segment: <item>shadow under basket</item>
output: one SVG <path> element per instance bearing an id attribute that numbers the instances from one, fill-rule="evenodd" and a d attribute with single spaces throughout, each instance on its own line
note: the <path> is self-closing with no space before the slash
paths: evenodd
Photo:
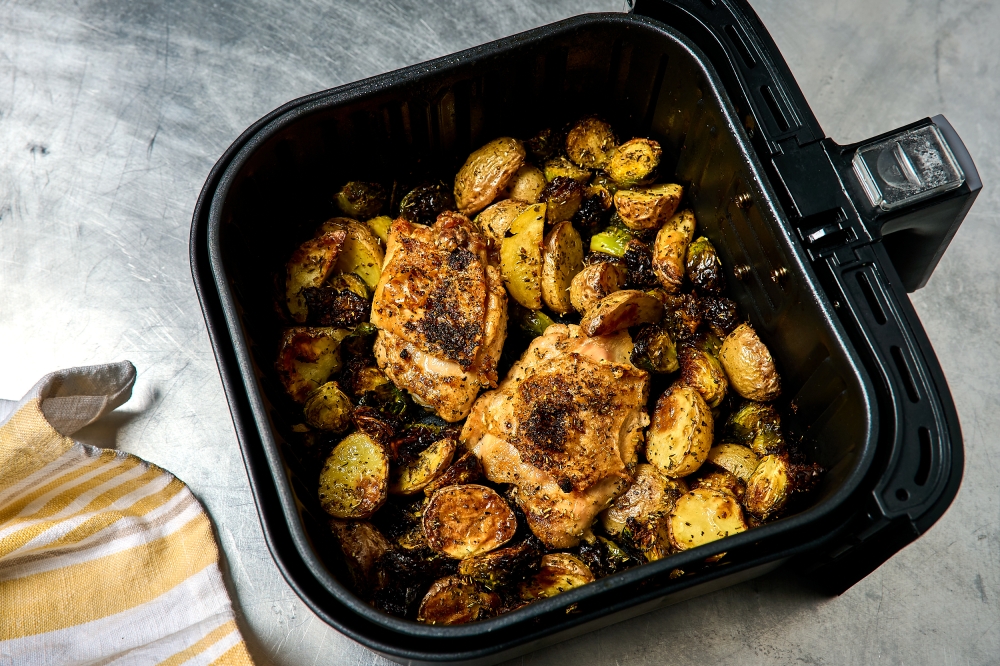
<path id="1" fill-rule="evenodd" d="M 258 121 L 237 140 L 211 172 L 195 211 L 191 247 L 193 271 L 268 546 L 290 585 L 324 621 L 387 658 L 407 663 L 492 663 L 661 607 L 754 577 L 791 562 L 835 593 L 847 588 L 931 526 L 957 492 L 962 466 L 961 436 L 947 385 L 905 292 L 911 271 L 901 279 L 893 266 L 897 254 L 933 254 L 935 264 L 951 236 L 893 249 L 881 238 L 886 224 L 907 233 L 906 215 L 930 217 L 943 206 L 963 218 L 978 189 L 978 176 L 961 142 L 942 117 L 909 127 L 938 127 L 964 167 L 962 190 L 936 194 L 886 216 L 866 201 L 852 162 L 859 146 L 842 147 L 825 138 L 766 32 L 744 2 L 650 2 L 630 14 L 596 14 L 573 18 L 437 60 L 295 100 Z M 408 180 L 433 174 L 449 180 L 471 150 L 500 135 L 523 137 L 593 112 L 609 120 L 622 136 L 649 136 L 663 145 L 662 174 L 683 185 L 699 225 L 728 269 L 729 294 L 774 353 L 797 428 L 808 435 L 808 457 L 826 469 L 820 485 L 794 513 L 756 529 L 620 573 L 492 619 L 462 626 L 429 626 L 389 616 L 368 605 L 341 583 L 343 565 L 312 491 L 316 470 L 301 465 L 288 443 L 293 440 L 286 395 L 273 366 L 283 324 L 275 309 L 276 279 L 292 251 L 335 211 L 331 199 L 336 184 L 355 179 Z M 701 567 L 706 558 L 725 552 L 717 566 Z"/>

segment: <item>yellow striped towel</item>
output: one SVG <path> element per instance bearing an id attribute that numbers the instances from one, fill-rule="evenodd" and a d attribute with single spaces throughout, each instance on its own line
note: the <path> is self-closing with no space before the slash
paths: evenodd
<path id="1" fill-rule="evenodd" d="M 130 362 L 65 370 L 46 376 L 18 403 L 0 402 L 0 664 L 251 664 L 218 567 L 218 554 L 207 515 L 187 487 L 169 473 L 130 454 L 74 442 L 70 435 L 127 401 L 137 372 Z"/>

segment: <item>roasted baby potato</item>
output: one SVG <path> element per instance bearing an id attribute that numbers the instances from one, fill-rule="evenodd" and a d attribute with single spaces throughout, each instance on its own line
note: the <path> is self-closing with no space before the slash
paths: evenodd
<path id="1" fill-rule="evenodd" d="M 692 344 L 686 344 L 681 347 L 678 356 L 681 373 L 681 382 L 696 389 L 702 396 L 710 408 L 717 408 L 724 398 L 728 385 L 727 379 L 720 362 L 710 353 Z"/>
<path id="2" fill-rule="evenodd" d="M 546 161 L 543 166 L 543 170 L 546 180 L 550 182 L 557 177 L 566 177 L 585 185 L 590 181 L 592 174 L 589 170 L 579 167 L 564 156 L 559 156 Z"/>
<path id="3" fill-rule="evenodd" d="M 369 227 L 352 219 L 344 218 L 332 218 L 321 225 L 321 232 L 326 233 L 342 230 L 347 233 L 334 270 L 344 274 L 356 273 L 372 291 L 376 288 L 381 273 L 384 253 L 378 239 Z"/>
<path id="4" fill-rule="evenodd" d="M 282 337 L 276 367 L 285 389 L 295 401 L 304 402 L 309 395 L 327 381 L 329 376 L 341 368 L 339 348 L 341 342 L 350 332 L 345 329 L 336 329 L 328 327 L 297 327 L 286 330 Z"/>
<path id="5" fill-rule="evenodd" d="M 626 491 L 615 500 L 612 505 L 600 515 L 602 525 L 607 532 L 612 535 L 620 534 L 625 527 L 629 519 L 643 520 L 654 514 L 665 515 L 670 513 L 677 498 L 689 490 L 683 480 L 664 477 L 652 464 L 640 464 L 636 467 L 634 479 Z"/>
<path id="6" fill-rule="evenodd" d="M 480 485 L 471 484 L 444 487 L 433 494 L 423 516 L 423 530 L 429 546 L 434 550 L 456 560 L 485 553 L 500 547 L 512 538 L 516 530 L 517 522 L 513 512 L 503 498 L 490 488 Z"/>
<path id="7" fill-rule="evenodd" d="M 731 415 L 726 425 L 727 436 L 733 440 L 749 447 L 756 456 L 763 456 L 784 451 L 786 447 L 782 432 L 780 416 L 773 405 L 748 401 Z"/>
<path id="8" fill-rule="evenodd" d="M 502 548 L 486 553 L 461 560 L 458 565 L 458 574 L 467 576 L 488 590 L 492 590 L 501 585 L 524 578 L 538 571 L 544 548 L 537 539 L 529 538 L 515 545 Z"/>
<path id="9" fill-rule="evenodd" d="M 674 215 L 679 205 L 684 189 L 677 184 L 658 184 L 634 189 L 616 191 L 614 198 L 614 205 L 621 219 L 628 228 L 638 230 L 648 230 L 657 229 Z"/>
<path id="10" fill-rule="evenodd" d="M 792 489 L 789 474 L 789 467 L 786 455 L 767 455 L 762 458 L 748 480 L 744 505 L 749 512 L 762 520 L 768 519 L 781 511 L 786 504 Z"/>
<path id="11" fill-rule="evenodd" d="M 760 401 L 768 401 L 777 398 L 781 394 L 780 379 L 770 352 L 749 324 L 744 323 L 737 327 L 725 338 L 720 354 L 720 360 L 733 388 L 744 398 Z"/>
<path id="12" fill-rule="evenodd" d="M 327 513 L 336 518 L 364 519 L 374 514 L 384 503 L 387 495 L 389 471 L 389 460 L 382 446 L 363 433 L 353 433 L 334 447 L 321 470 L 319 478 L 319 497 L 321 506 Z"/>
<path id="13" fill-rule="evenodd" d="M 593 235 L 591 239 L 590 248 L 591 252 L 600 253 L 612 256 L 616 258 L 622 258 L 625 256 L 629 243 L 635 239 L 628 231 L 620 227 L 614 226 L 610 226 L 602 232 Z"/>
<path id="14" fill-rule="evenodd" d="M 346 521 L 333 518 L 329 524 L 343 554 L 356 590 L 363 595 L 369 594 L 374 586 L 374 568 L 379 559 L 392 550 L 392 543 L 376 528 L 366 521 Z"/>
<path id="15" fill-rule="evenodd" d="M 709 488 L 697 488 L 679 498 L 669 518 L 670 539 L 674 547 L 679 550 L 687 550 L 746 530 L 747 526 L 741 509 L 735 497 L 728 493 Z"/>
<path id="16" fill-rule="evenodd" d="M 475 584 L 460 576 L 449 576 L 435 582 L 423 598 L 418 611 L 417 620 L 429 624 L 452 625 L 468 623 L 492 615 L 500 609 L 501 601 L 496 594 L 481 590 Z"/>
<path id="17" fill-rule="evenodd" d="M 675 215 L 661 228 L 656 237 L 653 249 L 653 268 L 664 289 L 671 293 L 677 292 L 683 284 L 686 270 L 686 254 L 688 245 L 692 240 L 695 228 L 695 219 L 693 213 L 689 210 L 683 210 Z"/>
<path id="18" fill-rule="evenodd" d="M 625 283 L 625 270 L 615 262 L 602 262 L 585 267 L 572 279 L 570 289 L 570 298 L 572 306 L 582 315 L 602 299 L 623 287 Z"/>
<path id="19" fill-rule="evenodd" d="M 388 195 L 384 187 L 378 183 L 357 181 L 349 181 L 336 194 L 336 202 L 341 211 L 348 217 L 358 219 L 367 219 L 377 216 L 388 201 Z"/>
<path id="20" fill-rule="evenodd" d="M 489 206 L 476 216 L 475 222 L 495 248 L 499 248 L 505 236 L 509 230 L 514 220 L 531 206 L 527 202 L 510 199 L 504 199 Z"/>
<path id="21" fill-rule="evenodd" d="M 542 557 L 540 570 L 534 576 L 520 584 L 519 588 L 521 599 L 525 601 L 548 598 L 594 581 L 593 573 L 580 559 L 567 553 L 558 552 L 548 554 Z"/>
<path id="22" fill-rule="evenodd" d="M 720 338 L 724 338 L 730 333 L 742 322 L 742 318 L 739 314 L 736 304 L 728 298 L 710 295 L 705 295 L 700 300 L 702 318 L 714 334 Z"/>
<path id="23" fill-rule="evenodd" d="M 676 383 L 657 400 L 651 425 L 647 434 L 646 457 L 663 475 L 673 478 L 683 477 L 697 470 L 705 461 L 713 442 L 714 422 L 710 409 L 698 391 L 692 387 Z"/>
<path id="24" fill-rule="evenodd" d="M 570 288 L 573 278 L 583 269 L 583 246 L 581 238 L 568 219 L 556 224 L 544 240 L 544 252 L 541 279 L 541 289 L 543 301 L 554 312 L 564 314 L 572 311 Z"/>
<path id="25" fill-rule="evenodd" d="M 640 329 L 634 340 L 634 344 L 630 359 L 633 365 L 649 372 L 660 373 L 670 373 L 676 371 L 679 367 L 677 352 L 675 344 L 667 330 L 658 324 L 651 324 Z"/>
<path id="26" fill-rule="evenodd" d="M 294 320 L 300 323 L 305 322 L 308 314 L 308 309 L 303 291 L 308 288 L 319 288 L 325 281 L 334 267 L 347 235 L 342 229 L 322 234 L 303 243 L 293 254 L 286 266 L 286 301 L 289 312 Z"/>
<path id="27" fill-rule="evenodd" d="M 695 287 L 704 292 L 718 294 L 725 288 L 725 280 L 722 270 L 722 265 L 715 248 L 706 237 L 702 236 L 690 243 L 687 249 L 686 264 L 687 276 Z"/>
<path id="28" fill-rule="evenodd" d="M 566 139 L 566 153 L 573 162 L 586 169 L 599 169 L 604 167 L 614 154 L 616 146 L 616 141 L 611 125 L 595 117 L 588 117 L 577 122 L 569 132 Z"/>
<path id="29" fill-rule="evenodd" d="M 455 177 L 454 190 L 455 202 L 459 212 L 468 215 L 474 214 L 489 205 L 507 186 L 524 163 L 526 155 L 524 147 L 520 141 L 509 137 L 501 137 L 490 142 L 471 153 Z"/>
<path id="30" fill-rule="evenodd" d="M 425 183 L 411 190 L 403 196 L 399 204 L 400 216 L 413 223 L 432 225 L 441 213 L 450 210 L 455 210 L 456 204 L 452 190 L 443 182 Z"/>
<path id="31" fill-rule="evenodd" d="M 546 203 L 531 205 L 513 221 L 507 235 L 503 238 L 500 249 L 500 267 L 502 276 L 512 298 L 524 307 L 536 310 L 541 308 L 542 244 L 546 209 Z"/>
<path id="32" fill-rule="evenodd" d="M 611 178 L 622 188 L 628 188 L 647 184 L 655 178 L 662 151 L 658 142 L 652 140 L 640 138 L 634 138 L 618 146 L 607 165 L 606 170 Z"/>
<path id="33" fill-rule="evenodd" d="M 619 290 L 603 298 L 587 311 L 580 323 L 580 328 L 587 337 L 606 335 L 638 325 L 652 323 L 659 320 L 663 311 L 662 303 L 656 298 L 638 290 Z"/>
<path id="34" fill-rule="evenodd" d="M 712 447 L 708 454 L 707 461 L 715 466 L 731 473 L 745 483 L 749 481 L 751 475 L 758 465 L 759 460 L 756 454 L 746 446 L 730 443 L 723 443 Z"/>
<path id="35" fill-rule="evenodd" d="M 472 452 L 466 451 L 459 456 L 441 475 L 434 479 L 423 489 L 425 496 L 430 497 L 438 490 L 450 486 L 470 484 L 482 478 L 482 468 L 478 459 Z"/>
<path id="36" fill-rule="evenodd" d="M 746 483 L 733 474 L 722 469 L 702 467 L 697 476 L 691 483 L 691 488 L 708 488 L 727 493 L 742 502 L 747 489 Z"/>
<path id="37" fill-rule="evenodd" d="M 546 185 L 539 199 L 547 204 L 546 213 L 546 223 L 552 224 L 571 219 L 580 208 L 584 195 L 584 187 L 579 182 L 564 176 L 557 176 Z"/>
<path id="38" fill-rule="evenodd" d="M 309 395 L 304 406 L 304 415 L 307 423 L 315 428 L 336 433 L 343 432 L 350 424 L 353 407 L 348 397 L 340 388 L 337 382 L 333 381 L 322 385 Z"/>
<path id="39" fill-rule="evenodd" d="M 512 199 L 529 203 L 538 203 L 547 183 L 543 172 L 538 168 L 532 165 L 525 164 L 519 168 L 511 180 L 505 192 L 506 196 Z"/>
<path id="40" fill-rule="evenodd" d="M 440 476 L 451 463 L 456 449 L 456 440 L 449 438 L 445 438 L 437 441 L 418 454 L 416 458 L 392 470 L 388 492 L 399 495 L 411 495 L 419 493 L 436 478 Z"/>
<path id="41" fill-rule="evenodd" d="M 376 237 L 377 237 L 384 247 L 387 242 L 389 230 L 393 221 L 391 217 L 383 215 L 368 219 L 365 223 Z"/>

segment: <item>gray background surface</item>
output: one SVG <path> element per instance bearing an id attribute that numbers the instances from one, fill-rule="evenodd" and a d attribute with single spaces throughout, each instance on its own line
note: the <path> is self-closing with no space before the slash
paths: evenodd
<path id="1" fill-rule="evenodd" d="M 374 663 L 383 661 L 327 626 L 306 608 L 280 576 L 265 546 L 188 266 L 188 234 L 194 202 L 212 164 L 247 125 L 286 100 L 488 41 L 582 12 L 622 10 L 620 0 L 524 0 L 349 2 L 52 0 L 0 2 L 0 397 L 17 398 L 51 369 L 129 358 L 140 370 L 134 398 L 106 424 L 86 430 L 84 440 L 135 453 L 179 475 L 205 504 L 218 530 L 227 576 L 250 650 L 260 663 Z M 912 297 L 949 380 L 964 430 L 967 461 L 963 486 L 949 512 L 928 533 L 838 599 L 816 597 L 780 573 L 648 615 L 522 658 L 529 664 L 993 664 L 1000 663 L 1000 383 L 998 190 L 1000 175 L 1000 3 L 989 0 L 754 0 L 753 5 L 777 42 L 827 134 L 841 142 L 857 141 L 934 113 L 945 113 L 970 148 L 986 186 L 930 283 Z"/>

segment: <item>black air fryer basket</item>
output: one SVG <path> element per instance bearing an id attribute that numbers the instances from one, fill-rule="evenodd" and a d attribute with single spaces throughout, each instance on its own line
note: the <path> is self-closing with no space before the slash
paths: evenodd
<path id="1" fill-rule="evenodd" d="M 844 591 L 933 525 L 956 495 L 963 468 L 962 438 L 951 394 L 906 292 L 923 287 L 982 186 L 974 165 L 959 137 L 941 115 L 859 144 L 843 147 L 825 137 L 771 38 L 743 0 L 639 0 L 632 13 L 581 16 L 416 66 L 294 100 L 255 123 L 231 146 L 210 174 L 194 213 L 191 250 L 193 272 L 268 545 L 281 571 L 305 602 L 328 623 L 379 653 L 399 661 L 491 663 L 768 572 L 786 563 L 796 564 L 830 592 Z M 288 445 L 292 425 L 277 407 L 285 398 L 273 367 L 281 326 L 274 308 L 274 277 L 292 250 L 333 213 L 330 191 L 345 179 L 387 178 L 425 172 L 454 173 L 471 150 L 497 135 L 525 136 L 586 113 L 600 113 L 626 136 L 650 136 L 663 144 L 665 173 L 684 186 L 700 226 L 730 270 L 730 293 L 775 355 L 796 419 L 816 446 L 809 454 L 828 470 L 808 506 L 776 522 L 632 569 L 490 620 L 456 627 L 427 626 L 383 614 L 365 603 L 337 580 L 340 565 L 323 518 Z M 726 552 L 718 566 L 701 567 L 706 558 Z"/>

